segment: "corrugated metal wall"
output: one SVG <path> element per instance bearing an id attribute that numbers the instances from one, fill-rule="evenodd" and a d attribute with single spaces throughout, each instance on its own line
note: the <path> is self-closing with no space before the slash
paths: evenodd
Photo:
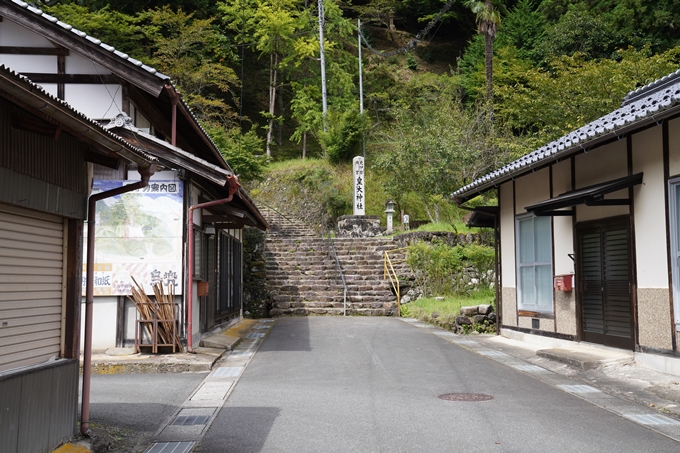
<path id="1" fill-rule="evenodd" d="M 11 104 L 7 101 L 0 99 L 0 125 L 1 129 L 0 138 L 0 166 L 54 185 L 83 194 L 88 194 L 89 190 L 87 186 L 87 164 L 85 158 L 86 145 L 66 133 L 62 133 L 57 140 L 52 139 L 38 134 L 12 128 L 12 116 L 26 116 L 37 119 L 18 107 Z"/>
<path id="2" fill-rule="evenodd" d="M 46 453 L 75 434 L 77 419 L 78 385 L 79 360 L 63 360 L 29 369 L 21 373 L 4 376 L 0 375 L 0 453 Z"/>
<path id="3" fill-rule="evenodd" d="M 0 204 L 0 372 L 22 366 L 42 363 L 59 355 L 61 330 L 64 231 L 63 218 Z"/>

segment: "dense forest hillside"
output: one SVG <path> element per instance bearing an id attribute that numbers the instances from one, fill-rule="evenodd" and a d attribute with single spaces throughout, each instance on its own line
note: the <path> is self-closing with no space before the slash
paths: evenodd
<path id="1" fill-rule="evenodd" d="M 448 207 L 448 194 L 463 184 L 618 107 L 626 93 L 680 68 L 680 3 L 673 0 L 521 0 L 517 1 L 427 0 L 323 0 L 323 23 L 327 113 L 323 114 L 322 79 L 318 3 L 305 0 L 177 0 L 163 1 L 43 0 L 38 7 L 169 75 L 243 180 L 259 180 L 267 162 L 308 157 L 327 159 L 330 164 L 345 163 L 365 152 L 368 165 L 385 194 L 418 216 L 435 219 Z M 358 21 L 361 19 L 364 116 L 360 115 Z M 367 207 L 369 215 L 384 210 L 379 199 Z"/>

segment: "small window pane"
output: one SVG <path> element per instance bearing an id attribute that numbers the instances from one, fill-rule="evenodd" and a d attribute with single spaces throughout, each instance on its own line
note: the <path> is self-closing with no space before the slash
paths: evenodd
<path id="1" fill-rule="evenodd" d="M 536 267 L 536 287 L 537 293 L 536 304 L 540 306 L 548 307 L 552 306 L 553 298 L 553 282 L 551 269 L 551 265 L 541 265 Z"/>
<path id="2" fill-rule="evenodd" d="M 521 305 L 534 305 L 536 300 L 535 289 L 535 285 L 534 266 L 528 266 L 520 268 L 520 301 Z"/>
<path id="3" fill-rule="evenodd" d="M 202 242 L 202 234 L 199 230 L 194 229 L 193 233 L 194 235 L 194 268 L 193 270 L 194 276 L 199 278 L 201 277 L 202 259 L 202 249 L 203 251 Z"/>
<path id="4" fill-rule="evenodd" d="M 535 261 L 543 263 L 551 261 L 552 251 L 551 238 L 550 217 L 536 217 L 534 220 L 535 244 Z"/>
<path id="5" fill-rule="evenodd" d="M 534 261 L 533 238 L 533 222 L 531 218 L 519 221 L 519 227 L 520 241 L 519 247 L 520 259 L 520 263 L 530 263 Z"/>

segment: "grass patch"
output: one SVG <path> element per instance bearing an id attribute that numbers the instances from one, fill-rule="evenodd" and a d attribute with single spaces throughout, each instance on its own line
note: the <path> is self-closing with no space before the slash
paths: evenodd
<path id="1" fill-rule="evenodd" d="M 466 306 L 471 306 L 487 304 L 494 305 L 494 294 L 492 290 L 486 290 L 474 293 L 469 296 L 461 296 L 453 295 L 445 296 L 443 300 L 436 300 L 434 297 L 422 298 L 405 305 L 401 305 L 401 316 L 415 318 L 421 321 L 427 322 L 450 331 L 454 325 L 456 316 L 460 315 L 460 308 Z M 494 326 L 490 331 L 486 324 L 477 324 L 465 330 L 467 334 L 470 331 L 475 330 L 481 333 L 490 333 L 496 331 Z"/>

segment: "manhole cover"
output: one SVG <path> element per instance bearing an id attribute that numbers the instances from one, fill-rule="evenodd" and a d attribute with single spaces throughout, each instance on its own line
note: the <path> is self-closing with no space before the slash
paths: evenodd
<path id="1" fill-rule="evenodd" d="M 448 401 L 464 401 L 475 402 L 492 400 L 493 398 L 492 396 L 484 394 L 460 393 L 451 393 L 447 394 L 443 394 L 438 396 L 438 398 Z"/>

